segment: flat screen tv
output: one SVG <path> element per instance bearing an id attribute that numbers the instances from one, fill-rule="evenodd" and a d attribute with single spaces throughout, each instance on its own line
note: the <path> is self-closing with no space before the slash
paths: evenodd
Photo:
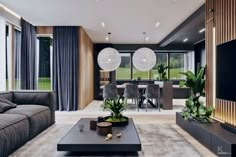
<path id="1" fill-rule="evenodd" d="M 236 101 L 236 40 L 234 40 L 217 46 L 216 61 L 216 96 L 217 98 L 231 101 Z"/>

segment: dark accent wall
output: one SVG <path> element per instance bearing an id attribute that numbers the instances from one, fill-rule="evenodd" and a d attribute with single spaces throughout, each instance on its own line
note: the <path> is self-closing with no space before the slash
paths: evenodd
<path id="1" fill-rule="evenodd" d="M 99 96 L 100 88 L 100 73 L 99 71 L 101 70 L 98 64 L 97 59 L 99 52 L 103 49 L 108 47 L 112 47 L 112 44 L 94 44 L 94 98 L 95 100 L 99 100 L 102 98 Z"/>
<path id="2" fill-rule="evenodd" d="M 180 52 L 178 51 L 185 52 L 192 51 L 194 47 L 192 46 L 194 45 L 184 44 L 171 44 L 165 47 L 161 47 L 157 44 L 112 44 L 112 47 L 122 52 L 123 51 L 129 51 L 133 52 L 140 48 L 145 47 L 149 48 L 155 51 L 166 52 L 164 51 L 171 52 Z"/>
<path id="3" fill-rule="evenodd" d="M 202 41 L 194 45 L 195 59 L 195 74 L 197 71 L 198 66 L 206 66 L 203 64 L 206 64 L 202 61 L 205 61 L 205 54 L 206 56 L 205 49 L 205 40 Z"/>

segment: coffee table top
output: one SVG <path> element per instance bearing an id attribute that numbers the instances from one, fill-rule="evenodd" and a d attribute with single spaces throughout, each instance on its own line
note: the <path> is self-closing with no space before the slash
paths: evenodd
<path id="1" fill-rule="evenodd" d="M 96 131 L 92 130 L 90 130 L 90 120 L 94 120 L 95 119 L 87 118 L 81 118 L 62 139 L 58 144 L 57 147 L 58 147 L 58 151 L 83 151 L 85 148 L 85 151 L 104 151 L 106 150 L 111 151 L 111 149 L 116 151 L 120 151 L 124 150 L 125 151 L 129 150 L 133 151 L 133 147 L 135 151 L 140 151 L 141 149 L 141 143 L 134 123 L 132 119 L 129 119 L 129 123 L 127 126 L 119 127 L 113 127 L 112 130 L 113 137 L 112 140 L 106 141 L 104 136 L 102 136 L 98 135 Z M 80 125 L 82 124 L 84 125 L 84 129 L 80 133 L 79 125 Z M 122 133 L 122 137 L 121 138 L 117 138 L 115 134 Z M 118 149 L 118 148 L 122 148 L 123 149 Z M 127 148 L 130 147 L 130 149 Z"/>

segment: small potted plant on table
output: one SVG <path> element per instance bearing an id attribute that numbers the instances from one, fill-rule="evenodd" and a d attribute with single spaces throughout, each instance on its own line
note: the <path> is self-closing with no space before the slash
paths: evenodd
<path id="1" fill-rule="evenodd" d="M 104 111 L 110 111 L 111 113 L 111 115 L 103 118 L 107 122 L 113 123 L 112 124 L 112 126 L 124 126 L 128 124 L 129 119 L 121 114 L 127 109 L 127 102 L 123 96 L 118 96 L 117 98 L 111 99 L 106 99 L 103 104 L 102 107 Z"/>

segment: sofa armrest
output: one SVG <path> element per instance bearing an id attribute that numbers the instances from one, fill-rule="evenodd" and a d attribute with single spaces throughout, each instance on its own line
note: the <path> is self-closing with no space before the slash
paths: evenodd
<path id="1" fill-rule="evenodd" d="M 13 102 L 17 104 L 18 105 L 23 105 L 21 104 L 28 105 L 26 104 L 42 105 L 47 106 L 50 108 L 51 114 L 51 124 L 55 123 L 55 111 L 56 101 L 55 92 L 53 91 L 42 91 L 26 90 L 23 90 L 19 91 L 12 91 L 13 95 Z"/>

